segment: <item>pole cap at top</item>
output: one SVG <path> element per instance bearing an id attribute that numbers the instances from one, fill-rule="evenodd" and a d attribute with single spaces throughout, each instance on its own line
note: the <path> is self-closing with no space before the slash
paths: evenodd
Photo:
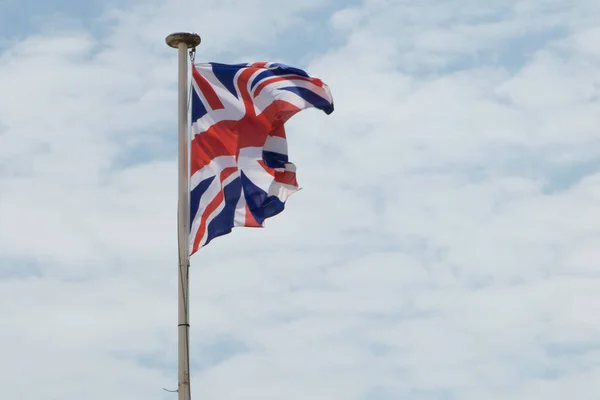
<path id="1" fill-rule="evenodd" d="M 165 40 L 166 44 L 173 48 L 178 48 L 180 43 L 185 43 L 188 48 L 193 48 L 199 45 L 201 41 L 200 36 L 194 33 L 180 32 L 176 32 L 178 33 L 173 33 L 167 36 Z"/>

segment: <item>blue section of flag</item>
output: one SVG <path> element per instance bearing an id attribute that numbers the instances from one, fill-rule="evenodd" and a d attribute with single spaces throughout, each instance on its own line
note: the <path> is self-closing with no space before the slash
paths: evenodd
<path id="1" fill-rule="evenodd" d="M 206 114 L 207 114 L 207 110 L 200 98 L 195 90 L 192 90 L 191 107 L 191 113 L 192 123 L 196 121 Z"/>
<path id="2" fill-rule="evenodd" d="M 251 86 L 251 90 L 264 79 L 272 77 L 279 76 L 294 74 L 304 77 L 308 77 L 308 74 L 300 69 L 288 67 L 284 68 L 281 67 L 273 69 L 268 69 L 263 72 L 259 73 L 253 80 Z M 294 72 L 299 70 L 299 73 Z M 282 65 L 281 63 L 277 65 Z"/>
<path id="3" fill-rule="evenodd" d="M 265 163 L 265 165 L 271 168 L 285 168 L 285 164 L 289 162 L 288 155 L 279 153 L 263 150 L 262 155 L 263 160 Z"/>
<path id="4" fill-rule="evenodd" d="M 234 221 L 236 206 L 241 195 L 241 179 L 238 177 L 223 188 L 224 198 L 224 209 L 215 217 L 211 221 L 208 225 L 207 234 L 207 239 L 206 244 L 216 237 L 230 233 L 234 225 Z"/>
<path id="5" fill-rule="evenodd" d="M 213 72 L 217 78 L 225 88 L 237 98 L 238 96 L 235 86 L 235 77 L 239 70 L 247 66 L 247 64 L 238 64 L 230 65 L 214 63 L 210 63 L 213 67 Z"/>
<path id="6" fill-rule="evenodd" d="M 243 191 L 248 208 L 258 223 L 262 225 L 265 219 L 269 218 L 278 214 L 284 210 L 284 203 L 275 196 L 268 196 L 267 192 L 266 192 L 257 186 L 242 172 L 241 174 Z"/>
<path id="7" fill-rule="evenodd" d="M 331 114 L 334 110 L 333 102 L 330 102 L 309 89 L 303 87 L 292 86 L 288 87 L 280 88 L 277 90 L 284 90 L 289 91 L 295 93 L 311 104 L 316 108 L 323 111 L 327 114 Z"/>
<path id="8" fill-rule="evenodd" d="M 217 176 L 212 176 L 200 182 L 190 193 L 190 230 L 193 221 L 198 211 L 200 203 L 201 198 L 215 178 Z"/>
<path id="9" fill-rule="evenodd" d="M 274 62 L 276 63 L 271 63 L 271 66 L 277 66 L 287 74 L 293 74 L 301 76 L 306 77 L 308 78 L 309 76 L 304 70 L 294 67 L 282 63 L 278 63 Z"/>

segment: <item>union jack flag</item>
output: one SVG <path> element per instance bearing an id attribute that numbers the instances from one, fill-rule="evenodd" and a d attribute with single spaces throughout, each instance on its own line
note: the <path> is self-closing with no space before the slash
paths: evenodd
<path id="1" fill-rule="evenodd" d="M 317 78 L 310 76 L 303 70 L 278 63 L 257 62 L 245 64 L 200 63 L 192 65 L 191 119 L 192 133 L 190 156 L 190 256 L 216 237 L 230 233 L 233 227 L 262 227 L 266 219 L 282 212 L 287 198 L 299 189 L 296 179 L 296 166 L 289 161 L 284 123 L 302 109 L 316 108 L 330 114 L 334 109 L 332 96 L 327 85 Z"/>

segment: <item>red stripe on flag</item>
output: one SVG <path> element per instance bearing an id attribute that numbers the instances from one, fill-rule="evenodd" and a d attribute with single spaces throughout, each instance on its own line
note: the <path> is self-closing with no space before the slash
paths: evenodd
<path id="1" fill-rule="evenodd" d="M 249 227 L 262 227 L 256 220 L 252 214 L 248 206 L 246 204 L 245 221 L 244 226 Z"/>
<path id="2" fill-rule="evenodd" d="M 257 160 L 257 161 L 262 168 L 268 173 L 272 176 L 275 177 L 275 171 L 274 169 L 269 167 L 265 164 L 264 160 L 260 159 L 262 160 Z"/>
<path id="3" fill-rule="evenodd" d="M 262 68 L 267 67 L 265 66 L 269 63 L 267 62 L 254 62 L 251 66 L 253 67 Z"/>
<path id="4" fill-rule="evenodd" d="M 238 171 L 238 168 L 236 167 L 228 167 L 226 168 L 225 168 L 221 171 L 220 176 L 221 183 L 227 179 L 230 176 L 237 171 Z"/>
<path id="5" fill-rule="evenodd" d="M 286 101 L 282 100 L 274 100 L 269 106 L 264 109 L 260 115 L 273 126 L 278 126 L 284 123 L 294 115 L 300 111 L 300 108 Z"/>
<path id="6" fill-rule="evenodd" d="M 223 104 L 210 83 L 205 79 L 194 66 L 192 69 L 193 80 L 194 79 L 202 93 L 208 102 L 210 107 L 214 110 L 223 109 L 224 105 Z"/>
<path id="7" fill-rule="evenodd" d="M 321 79 L 313 77 L 311 77 L 311 82 L 316 85 L 323 88 L 324 84 Z"/>
<path id="8" fill-rule="evenodd" d="M 255 116 L 255 110 L 253 101 L 251 96 L 248 90 L 248 83 L 251 76 L 256 72 L 257 68 L 247 68 L 239 75 L 238 80 L 238 86 L 242 99 L 244 103 L 246 112 L 246 116 Z"/>
<path id="9" fill-rule="evenodd" d="M 212 159 L 221 156 L 238 156 L 240 148 L 251 147 L 263 147 L 268 135 L 285 138 L 284 123 L 301 109 L 285 101 L 275 100 L 258 115 L 244 116 L 240 121 L 221 121 L 211 126 L 205 131 L 195 135 L 191 143 L 191 153 L 190 176 L 210 163 Z"/>
<path id="10" fill-rule="evenodd" d="M 231 129 L 235 122 L 233 121 L 227 121 L 227 123 L 221 123 L 213 125 L 208 131 L 195 135 L 191 143 L 190 172 L 191 176 L 197 171 L 210 163 L 212 159 L 222 156 L 233 156 L 237 155 L 238 149 L 237 133 Z"/>
<path id="11" fill-rule="evenodd" d="M 266 86 L 273 83 L 284 81 L 288 80 L 289 81 L 297 80 L 310 82 L 314 82 L 314 78 L 309 78 L 297 76 L 292 77 L 288 77 L 282 76 L 284 77 L 277 77 L 267 78 L 260 83 L 256 88 L 254 93 L 254 97 L 257 97 L 263 89 Z M 316 83 L 317 86 L 322 86 L 322 82 L 319 81 L 320 85 Z"/>
<path id="12" fill-rule="evenodd" d="M 281 125 L 274 126 L 270 132 L 269 131 L 269 136 L 277 137 L 281 138 L 286 139 L 286 135 L 285 131 L 284 126 L 283 124 L 279 124 Z"/>
<path id="13" fill-rule="evenodd" d="M 201 222 L 196 235 L 193 246 L 193 252 L 197 251 L 200 243 L 205 234 L 208 216 L 217 209 L 219 205 L 223 202 L 224 198 L 224 194 L 221 189 L 218 193 L 208 205 L 201 217 Z"/>
<path id="14" fill-rule="evenodd" d="M 220 177 L 221 189 L 209 204 L 208 204 L 201 217 L 201 222 L 199 227 L 194 241 L 192 254 L 198 250 L 201 241 L 205 234 L 207 224 L 207 220 L 210 215 L 219 207 L 224 200 L 224 193 L 222 187 L 223 181 L 237 171 L 237 167 L 229 167 L 221 170 Z"/>
<path id="15" fill-rule="evenodd" d="M 298 187 L 298 184 L 296 178 L 296 174 L 295 172 L 287 171 L 275 171 L 274 180 L 279 183 L 293 186 Z"/>

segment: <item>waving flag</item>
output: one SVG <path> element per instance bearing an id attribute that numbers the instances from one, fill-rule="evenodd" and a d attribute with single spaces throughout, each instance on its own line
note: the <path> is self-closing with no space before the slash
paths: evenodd
<path id="1" fill-rule="evenodd" d="M 296 168 L 288 159 L 284 124 L 293 115 L 306 108 L 316 108 L 328 114 L 333 112 L 333 100 L 328 87 L 319 79 L 308 75 L 305 71 L 278 63 L 256 63 L 231 65 L 215 63 L 196 64 L 192 66 L 192 95 L 191 99 L 192 133 L 190 164 L 190 248 L 192 254 L 216 237 L 230 233 L 233 227 L 261 227 L 266 219 L 283 211 L 286 199 L 299 189 L 296 179 Z"/>

